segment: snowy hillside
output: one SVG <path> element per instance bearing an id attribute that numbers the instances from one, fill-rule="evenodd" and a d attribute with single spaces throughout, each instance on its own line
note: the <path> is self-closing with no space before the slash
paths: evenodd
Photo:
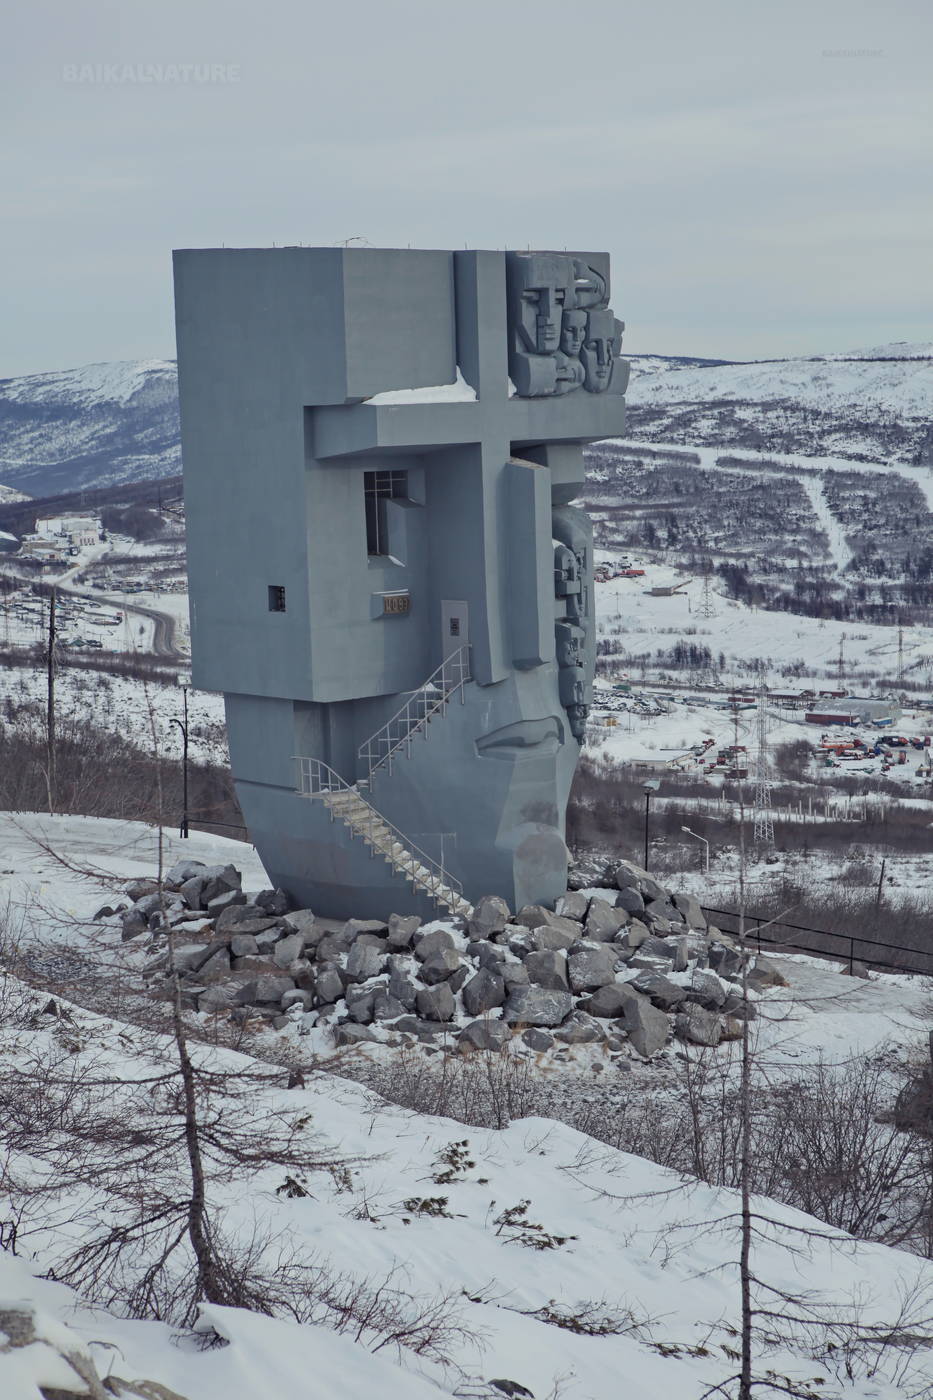
<path id="1" fill-rule="evenodd" d="M 35 496 L 121 482 L 166 477 L 180 471 L 180 459 L 176 372 L 174 362 L 153 360 L 109 363 L 0 381 L 0 483 Z"/>
<path id="2" fill-rule="evenodd" d="M 3 1171 L 15 1251 L 0 1242 L 0 1395 L 39 1400 L 41 1386 L 75 1390 L 74 1364 L 135 1382 L 86 1392 L 183 1400 L 431 1400 L 615 1400 L 623 1377 L 626 1400 L 698 1400 L 735 1376 L 739 1344 L 738 1195 L 607 1145 L 557 1121 L 509 1104 L 501 1128 L 476 1127 L 398 1106 L 314 1063 L 311 1039 L 280 1037 L 291 1059 L 242 1041 L 238 1052 L 206 1037 L 187 1042 L 204 1102 L 208 1200 L 231 1261 L 240 1261 L 257 1293 L 254 1309 L 201 1302 L 193 1325 L 181 1315 L 194 1268 L 185 1237 L 159 1232 L 188 1209 L 178 1067 L 173 1041 L 150 1024 L 134 1024 L 133 1002 L 120 993 L 118 965 L 95 934 L 94 911 L 104 894 L 155 870 L 156 833 L 133 823 L 25 816 L 4 818 L 1 887 L 12 932 L 41 977 L 37 948 L 82 958 L 84 990 L 112 978 L 111 1013 L 102 1015 L 0 975 L 0 1074 L 9 1143 Z M 757 1195 L 750 1254 L 761 1304 L 753 1346 L 760 1391 L 839 1400 L 902 1400 L 930 1392 L 933 1264 Z M 919 1033 L 928 991 L 920 978 L 851 979 L 807 959 L 781 962 L 787 981 L 762 992 L 759 1004 L 770 1081 L 796 1083 L 816 1059 L 899 1066 Z M 250 849 L 196 833 L 186 842 L 167 837 L 165 858 L 236 859 L 251 883 L 264 877 Z M 605 1102 L 636 1112 L 648 1085 L 608 1060 L 603 1065 Z M 118 1268 L 94 1269 L 94 1259 L 114 1229 L 123 1243 Z M 593 1061 L 548 1067 L 576 1095 Z M 658 1069 L 689 1059 L 697 1075 L 710 1068 L 710 1055 L 688 1046 Z M 736 1048 L 724 1044 L 713 1057 L 727 1072 L 736 1065 Z M 866 1182 L 895 1167 L 865 1155 Z M 875 1125 L 870 1152 L 901 1136 Z M 241 1156 L 234 1170 L 224 1170 L 223 1148 L 235 1141 Z M 283 1132 L 305 1165 L 284 1166 Z M 489 1075 L 503 1075 L 509 1055 L 490 1061 Z"/>
<path id="3" fill-rule="evenodd" d="M 915 461 L 927 438 L 933 413 L 933 344 L 897 344 L 832 356 L 692 366 L 660 366 L 650 357 L 634 357 L 629 393 L 628 433 L 642 440 L 682 441 L 697 444 L 740 446 L 811 455 L 835 455 L 882 461 Z"/>

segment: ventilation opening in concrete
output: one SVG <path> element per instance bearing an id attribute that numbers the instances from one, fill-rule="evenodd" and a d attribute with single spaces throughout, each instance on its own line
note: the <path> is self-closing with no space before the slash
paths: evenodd
<path id="1" fill-rule="evenodd" d="M 268 585 L 268 607 L 271 612 L 286 612 L 286 591 L 284 586 L 274 585 Z"/>

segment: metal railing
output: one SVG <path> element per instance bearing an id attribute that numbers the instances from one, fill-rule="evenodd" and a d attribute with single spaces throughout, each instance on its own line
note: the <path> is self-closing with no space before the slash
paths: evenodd
<path id="1" fill-rule="evenodd" d="M 338 817 L 370 846 L 371 856 L 380 853 L 401 873 L 406 874 L 416 886 L 438 902 L 455 909 L 468 903 L 463 899 L 462 886 L 443 866 L 413 844 L 362 796 L 356 787 L 348 783 L 322 760 L 298 756 L 298 793 L 309 798 L 322 800 L 329 809 L 332 821 Z M 334 802 L 335 798 L 350 797 L 350 802 Z"/>
<path id="2" fill-rule="evenodd" d="M 423 732 L 432 718 L 445 710 L 451 698 L 458 692 L 463 704 L 465 683 L 470 679 L 469 645 L 465 645 L 449 655 L 422 685 L 412 693 L 396 713 L 359 748 L 358 753 L 366 767 L 368 782 L 380 767 L 386 767 L 391 775 L 393 760 L 402 749 L 410 757 L 412 741 L 417 734 Z"/>
<path id="3" fill-rule="evenodd" d="M 933 954 L 921 949 L 909 948 L 879 940 L 798 925 L 745 911 L 745 939 L 755 943 L 759 952 L 766 947 L 773 950 L 788 949 L 817 957 L 847 960 L 850 973 L 856 960 L 887 971 L 933 975 Z M 723 928 L 724 932 L 737 936 L 740 917 L 738 911 L 717 909 L 701 906 L 704 915 L 716 917 L 717 927 L 722 917 L 734 921 L 735 928 Z M 782 936 L 780 930 L 790 930 L 792 935 L 805 934 L 812 936 L 808 942 Z M 894 959 L 875 956 L 875 949 L 899 955 Z M 834 940 L 834 946 L 815 946 L 813 940 Z M 762 938 L 762 926 L 766 934 Z"/>

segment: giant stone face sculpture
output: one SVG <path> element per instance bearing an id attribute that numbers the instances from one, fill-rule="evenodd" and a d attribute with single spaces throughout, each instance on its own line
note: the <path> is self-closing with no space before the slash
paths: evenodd
<path id="1" fill-rule="evenodd" d="M 221 250 L 176 252 L 176 302 L 195 685 L 224 692 L 232 764 L 244 816 L 271 878 L 301 904 L 333 916 L 464 910 L 480 893 L 499 893 L 513 905 L 554 900 L 566 888 L 565 808 L 590 703 L 595 660 L 591 533 L 587 516 L 571 504 L 583 485 L 582 444 L 622 433 L 625 362 L 617 359 L 621 328 L 610 312 L 608 255 L 343 249 Z"/>

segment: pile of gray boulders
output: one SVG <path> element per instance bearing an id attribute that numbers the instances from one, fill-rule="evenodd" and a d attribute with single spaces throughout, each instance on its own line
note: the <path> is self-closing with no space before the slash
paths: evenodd
<path id="1" fill-rule="evenodd" d="M 291 910 L 281 890 L 244 894 L 237 869 L 182 860 L 161 882 L 137 881 L 126 887 L 131 906 L 99 911 L 118 919 L 125 942 L 146 937 L 152 954 L 142 971 L 155 996 L 171 996 L 171 966 L 180 972 L 184 1008 L 282 1028 L 299 1021 L 302 1027 L 329 1026 L 338 1045 L 388 1038 L 388 1032 L 430 1042 L 441 1036 L 455 1039 L 461 1049 L 500 1049 L 510 1042 L 533 1051 L 588 1042 L 650 1059 L 674 1037 L 706 1047 L 741 1037 L 743 1021 L 755 1019 L 757 993 L 784 980 L 770 962 L 743 951 L 733 939 L 708 924 L 695 897 L 666 892 L 648 873 L 624 859 L 601 871 L 599 891 L 569 890 L 552 909 L 530 904 L 513 914 L 500 896 L 482 896 L 468 920 L 451 919 L 425 924 L 417 917 L 392 914 L 387 920 L 328 920 L 307 909 Z"/>

